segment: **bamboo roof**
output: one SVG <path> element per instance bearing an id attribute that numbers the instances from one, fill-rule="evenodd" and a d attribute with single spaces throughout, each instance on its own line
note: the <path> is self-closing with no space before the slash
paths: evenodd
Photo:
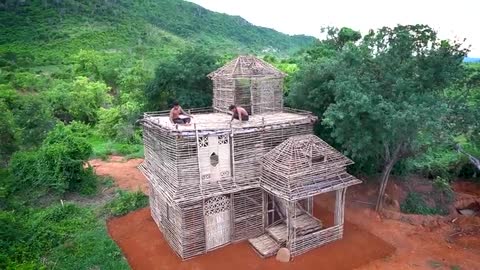
<path id="1" fill-rule="evenodd" d="M 309 197 L 361 183 L 362 182 L 346 172 L 346 166 L 354 163 L 322 140 L 316 136 L 311 134 L 307 135 L 292 136 L 268 152 L 262 159 L 262 168 L 261 187 L 278 196 L 286 200 L 297 200 Z"/>
<path id="2" fill-rule="evenodd" d="M 344 167 L 353 163 L 354 162 L 344 156 L 317 136 L 313 135 L 302 135 L 300 136 L 294 136 L 289 138 L 266 154 L 263 159 L 263 165 L 265 169 L 270 169 L 285 177 L 309 174 L 316 171 L 322 171 L 331 167 Z"/>
<path id="3" fill-rule="evenodd" d="M 254 56 L 239 56 L 222 67 L 213 72 L 207 75 L 211 78 L 224 77 L 237 78 L 246 77 L 273 77 L 282 78 L 287 75 L 268 63 Z"/>

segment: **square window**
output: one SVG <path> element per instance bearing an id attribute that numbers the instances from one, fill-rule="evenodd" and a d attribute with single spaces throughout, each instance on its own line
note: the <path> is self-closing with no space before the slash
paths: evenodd
<path id="1" fill-rule="evenodd" d="M 228 142 L 228 135 L 226 134 L 222 134 L 224 135 L 218 135 L 218 143 L 219 145 L 228 144 L 229 140 Z"/>
<path id="2" fill-rule="evenodd" d="M 202 137 L 198 137 L 198 146 L 201 147 L 208 147 L 209 143 L 208 136 L 200 136 Z"/>

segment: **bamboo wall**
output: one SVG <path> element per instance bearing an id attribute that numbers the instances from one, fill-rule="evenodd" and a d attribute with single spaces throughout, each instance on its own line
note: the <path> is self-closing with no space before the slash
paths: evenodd
<path id="1" fill-rule="evenodd" d="M 217 77 L 213 79 L 213 106 L 216 112 L 227 112 L 230 105 L 235 105 L 243 107 L 251 115 L 272 112 L 282 111 L 283 107 L 283 78 L 273 77 L 249 77 L 239 78 Z"/>
<path id="2" fill-rule="evenodd" d="M 273 126 L 258 127 L 248 130 L 239 130 L 235 129 L 218 131 L 213 134 L 229 136 L 232 162 L 231 175 L 218 181 L 205 181 L 201 179 L 199 165 L 198 138 L 213 131 L 182 132 L 169 130 L 158 126 L 148 121 L 143 121 L 144 131 L 145 159 L 140 168 L 149 181 L 151 193 L 150 200 L 152 216 L 172 249 L 184 260 L 207 252 L 205 234 L 205 216 L 204 209 L 205 201 L 214 196 L 225 194 L 231 197 L 231 242 L 240 241 L 263 234 L 265 220 L 263 200 L 264 196 L 259 181 L 261 174 L 261 157 L 276 146 L 291 136 L 313 133 L 313 122 L 289 123 Z"/>

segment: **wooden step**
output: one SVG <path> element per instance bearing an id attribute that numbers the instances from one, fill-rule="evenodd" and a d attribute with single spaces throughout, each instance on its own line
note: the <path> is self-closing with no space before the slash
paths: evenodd
<path id="1" fill-rule="evenodd" d="M 282 245 L 285 244 L 288 238 L 287 233 L 287 227 L 285 223 L 282 223 L 266 228 L 267 233 L 275 240 Z"/>
<path id="2" fill-rule="evenodd" d="M 248 240 L 258 254 L 262 257 L 267 257 L 274 256 L 281 247 L 281 245 L 270 236 L 270 235 L 266 233 L 264 234 L 259 236 Z"/>
<path id="3" fill-rule="evenodd" d="M 297 236 L 305 235 L 314 232 L 318 231 L 322 229 L 322 222 L 319 220 L 307 214 L 303 214 L 292 218 L 292 227 L 293 227 L 295 231 Z"/>

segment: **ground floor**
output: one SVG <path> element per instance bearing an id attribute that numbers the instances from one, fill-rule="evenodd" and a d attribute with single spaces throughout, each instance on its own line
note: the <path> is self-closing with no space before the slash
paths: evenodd
<path id="1" fill-rule="evenodd" d="M 109 220 L 107 225 L 109 233 L 121 249 L 132 269 L 179 269 L 183 270 L 222 269 L 318 269 L 319 265 L 327 269 L 389 270 L 416 269 L 480 269 L 480 256 L 479 235 L 468 235 L 468 224 L 475 223 L 475 229 L 480 225 L 480 219 L 476 217 L 461 217 L 426 225 L 421 225 L 423 221 L 431 218 L 425 216 L 407 217 L 408 222 L 382 218 L 373 211 L 369 203 L 375 202 L 377 186 L 364 184 L 349 188 L 346 201 L 344 235 L 342 239 L 316 249 L 296 258 L 290 263 L 281 263 L 272 258 L 268 259 L 261 259 L 246 241 L 224 247 L 187 261 L 181 261 L 167 243 L 152 218 L 148 207 L 125 216 Z M 135 190 L 141 188 L 146 192 L 148 191 L 145 178 L 136 168 L 142 159 L 125 161 L 115 159 L 108 161 L 96 160 L 91 162 L 97 173 L 112 176 L 118 186 Z M 333 224 L 333 208 L 322 209 L 321 205 L 332 205 L 333 195 L 315 197 L 314 214 L 326 224 Z M 393 179 L 387 191 L 389 195 L 400 190 Z M 480 198 L 480 187 L 468 187 L 469 192 Z M 464 192 L 467 188 L 454 186 L 454 190 Z"/>

